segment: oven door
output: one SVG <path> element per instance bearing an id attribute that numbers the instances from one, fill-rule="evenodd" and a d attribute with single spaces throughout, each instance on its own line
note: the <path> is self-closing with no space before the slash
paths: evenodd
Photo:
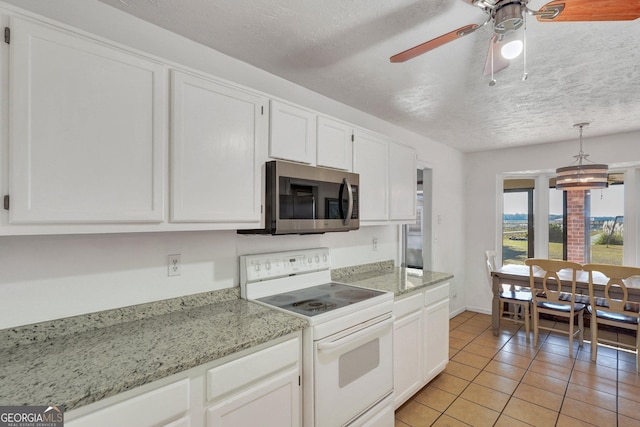
<path id="1" fill-rule="evenodd" d="M 346 424 L 380 401 L 393 391 L 393 350 L 392 346 L 393 316 L 389 314 L 333 335 L 314 343 L 315 356 L 314 369 L 315 427 L 341 426 Z"/>

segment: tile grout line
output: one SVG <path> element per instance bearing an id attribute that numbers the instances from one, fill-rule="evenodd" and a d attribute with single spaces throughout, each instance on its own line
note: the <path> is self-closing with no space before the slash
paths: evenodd
<path id="1" fill-rule="evenodd" d="M 551 335 L 552 334 L 548 332 L 543 335 L 545 335 L 544 339 L 541 343 L 539 338 L 539 344 L 537 349 L 535 349 L 535 353 L 531 359 L 528 366 L 525 369 L 525 375 L 530 369 L 533 362 L 538 355 L 538 354 Z M 504 348 L 507 343 L 511 341 L 524 326 L 520 325 L 506 342 L 500 346 L 498 350 L 490 359 L 490 361 L 496 361 L 502 363 L 506 363 L 498 360 L 494 357 Z M 518 384 L 512 393 L 511 392 L 507 401 L 502 409 L 499 413 L 498 419 L 504 414 L 504 410 L 508 404 L 514 396 L 515 391 L 522 382 L 523 376 L 518 382 Z M 575 365 L 577 358 L 577 352 L 573 358 L 573 362 L 565 390 L 563 397 L 562 404 L 564 401 L 569 386 L 571 374 L 573 373 L 573 369 Z M 458 352 L 464 350 L 464 348 L 476 339 L 482 333 L 492 329 L 489 325 L 487 328 L 466 344 L 463 348 L 458 350 Z M 561 403 L 560 409 L 557 413 L 556 420 L 555 424 L 557 425 L 561 412 L 562 405 Z M 488 362 L 473 379 L 477 378 L 486 368 L 490 362 Z M 453 329 L 455 329 L 474 317 L 474 315 L 464 322 Z M 531 337 L 526 337 L 527 341 Z M 462 392 L 469 386 L 467 385 Z M 451 403 L 447 408 L 447 410 L 450 405 L 451 407 Z M 459 399 L 462 396 L 458 396 Z M 518 421 L 525 422 L 520 420 Z M 474 381 L 472 380 L 470 383 Z M 497 423 L 497 419 L 495 424 Z M 495 390 L 498 391 L 500 390 Z M 490 409 L 492 408 L 487 408 Z M 582 420 L 577 420 L 580 421 Z"/>
<path id="2" fill-rule="evenodd" d="M 437 423 L 439 419 L 445 420 L 441 415 L 446 415 L 466 425 L 467 423 L 449 414 L 445 414 L 458 399 L 468 403 L 474 404 L 498 413 L 498 419 L 494 422 L 494 426 L 502 416 L 505 415 L 504 410 L 512 400 L 517 389 L 523 383 L 523 379 L 527 372 L 535 372 L 531 370 L 533 363 L 540 354 L 546 344 L 554 345 L 554 347 L 563 346 L 561 342 L 555 342 L 555 334 L 547 332 L 543 335 L 544 339 L 539 339 L 539 344 L 535 350 L 526 368 L 524 368 L 524 374 L 519 380 L 514 390 L 510 393 L 506 402 L 500 411 L 495 411 L 490 407 L 474 402 L 462 397 L 462 395 L 477 378 L 484 372 L 492 373 L 486 370 L 490 363 L 494 361 L 502 364 L 511 365 L 510 363 L 498 360 L 497 356 L 505 351 L 517 356 L 521 354 L 504 349 L 508 343 L 517 344 L 517 347 L 522 347 L 520 343 L 512 340 L 522 331 L 523 327 L 521 324 L 512 332 L 509 330 L 503 330 L 510 333 L 504 336 L 509 338 L 503 342 L 497 342 L 498 346 L 494 347 L 491 345 L 475 341 L 488 332 L 492 330 L 492 326 L 485 323 L 485 319 L 478 312 L 459 320 L 455 326 L 449 328 L 450 333 L 457 330 L 469 336 L 466 338 L 457 338 L 463 344 L 460 349 L 449 348 L 455 351 L 449 360 L 453 361 L 453 357 L 464 350 L 471 355 L 488 359 L 488 362 L 481 368 L 476 368 L 476 366 L 463 362 L 454 361 L 470 368 L 478 369 L 478 373 L 468 379 L 462 376 L 458 376 L 451 373 L 447 374 L 468 382 L 455 396 L 452 402 L 447 405 L 438 415 L 432 423 Z M 577 373 L 588 375 L 594 375 L 600 379 L 601 375 L 593 374 L 591 369 L 588 370 L 578 369 L 578 361 L 585 362 L 590 362 L 590 356 L 586 351 L 591 347 L 588 340 L 583 346 L 578 348 L 570 359 L 573 359 L 570 365 L 569 369 L 567 382 L 563 393 L 559 410 L 557 412 L 555 425 L 557 425 L 562 414 L 562 408 L 567 401 L 568 397 L 568 390 L 572 383 L 571 378 Z M 620 395 L 620 380 L 622 376 L 620 371 L 623 361 L 619 350 L 615 352 L 615 394 L 613 397 L 616 399 L 615 408 L 616 423 L 611 425 L 620 425 L 619 401 Z M 482 347 L 493 348 L 494 351 L 492 357 L 486 357 L 482 351 L 478 354 L 468 349 L 471 344 L 476 344 Z M 578 419 L 566 414 L 563 415 L 577 422 L 589 424 L 591 422 Z M 543 364 L 561 367 L 562 365 L 545 361 L 537 360 Z M 475 330 L 471 332 L 458 329 L 466 325 Z M 560 352 L 548 349 L 547 353 L 559 355 Z M 445 392 L 452 393 L 449 391 L 436 386 L 434 388 Z M 432 409 L 429 405 L 415 401 L 415 402 Z M 502 391 L 491 387 L 488 388 L 500 392 Z M 397 420 L 403 423 L 402 425 L 409 425 L 401 420 Z M 538 405 L 527 400 L 526 401 L 534 405 Z M 474 321 L 474 317 L 478 323 L 477 325 Z M 471 362 L 474 360 L 470 359 L 466 362 Z M 608 362 L 603 366 L 609 366 Z M 503 375 L 497 374 L 496 375 L 503 377 Z M 526 346 L 531 345 L 527 342 Z M 583 355 L 588 358 L 584 359 Z M 579 383 L 573 383 L 579 385 Z"/>
<path id="3" fill-rule="evenodd" d="M 461 392 L 452 403 L 448 405 L 445 411 L 459 398 L 465 399 L 461 397 L 462 393 L 466 390 L 480 374 L 485 371 L 485 369 L 491 361 L 495 360 L 495 355 L 499 353 L 504 347 L 517 333 L 523 326 L 519 326 L 517 330 L 510 336 L 509 340 L 502 344 L 491 358 L 489 358 L 489 362 L 477 373 L 469 383 Z M 488 331 L 492 331 L 492 325 L 488 325 L 483 331 L 476 335 L 473 339 L 465 344 L 456 354 L 463 350 L 477 338 L 483 333 Z M 498 414 L 498 418 L 494 424 L 495 425 L 498 421 L 501 415 L 503 415 L 504 409 L 513 396 L 513 393 L 511 393 L 505 405 L 502 409 Z M 459 325 L 454 328 L 455 329 L 473 318 L 475 315 L 467 319 Z M 493 409 L 483 406 L 486 408 L 491 410 Z M 530 366 L 533 360 L 533 358 L 529 365 Z M 464 422 L 455 418 L 453 418 L 459 421 Z M 499 392 L 499 390 L 494 390 Z M 470 403 L 475 403 L 474 401 Z M 445 413 L 443 412 L 441 415 Z M 457 362 L 460 363 L 462 362 Z M 469 366 L 471 365 L 466 365 Z M 514 391 L 515 393 L 515 388 Z"/>
<path id="4" fill-rule="evenodd" d="M 526 374 L 529 370 L 534 361 L 542 346 L 542 342 L 537 350 L 536 350 L 534 355 L 531 359 L 523 375 L 518 382 L 518 384 L 510 395 L 500 413 L 498 419 L 504 414 L 504 411 L 513 397 L 514 397 L 515 392 L 522 383 L 522 380 Z M 523 327 L 521 324 L 518 328 L 507 342 L 510 342 L 513 338 Z M 528 336 L 525 337 L 527 341 L 531 338 Z M 502 350 L 506 343 L 499 349 Z M 522 420 L 517 420 L 529 425 Z M 548 337 L 548 333 L 545 338 L 545 342 Z M 495 356 L 494 354 L 491 360 L 494 360 Z M 506 413 L 505 416 L 509 416 Z M 494 423 L 494 427 L 497 422 Z M 500 352 L 496 353 L 497 354 Z M 556 422 L 557 424 L 557 419 Z"/>
<path id="5" fill-rule="evenodd" d="M 461 391 L 450 404 L 449 403 L 436 419 L 432 425 L 440 419 L 445 413 L 453 404 L 455 402 L 459 399 L 467 400 L 461 397 L 461 396 L 473 381 L 478 376 L 484 371 L 483 367 L 473 378 Z M 459 350 L 455 353 L 457 354 L 465 348 L 474 340 L 481 334 L 487 331 L 491 326 L 486 327 L 480 334 L 476 334 L 474 338 L 467 342 L 461 349 L 456 349 Z M 476 313 L 466 319 L 461 323 L 453 328 L 453 331 L 476 316 Z M 463 424 L 470 425 L 465 422 L 457 418 L 450 416 Z M 456 363 L 464 364 L 460 362 Z M 469 364 L 465 366 L 470 366 Z M 451 328 L 450 331 L 451 333 Z M 458 378 L 460 377 L 455 377 Z M 445 391 L 447 390 L 442 390 Z M 475 402 L 470 402 L 473 403 Z"/>

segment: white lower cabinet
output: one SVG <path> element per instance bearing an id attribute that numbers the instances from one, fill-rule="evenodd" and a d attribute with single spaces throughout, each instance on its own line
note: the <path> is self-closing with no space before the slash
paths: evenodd
<path id="1" fill-rule="evenodd" d="M 268 379 L 264 380 L 242 392 L 226 399 L 211 407 L 207 411 L 207 427 L 254 426 L 275 427 L 300 426 L 299 388 L 299 371 L 294 368 Z"/>
<path id="2" fill-rule="evenodd" d="M 439 373 L 444 370 L 448 361 L 449 339 L 449 283 L 444 283 L 421 291 L 417 291 L 399 299 L 394 304 L 394 314 L 396 318 L 394 325 L 394 407 L 398 408 Z"/>
<path id="3" fill-rule="evenodd" d="M 394 324 L 394 403 L 397 408 L 423 386 L 423 341 L 422 337 L 423 325 L 423 292 L 418 292 L 395 302 L 394 307 L 394 313 L 396 317 Z"/>
<path id="4" fill-rule="evenodd" d="M 126 392 L 65 413 L 65 427 L 109 427 L 113 426 L 134 427 L 243 427 L 250 426 L 283 427 L 301 427 L 301 331 L 261 346 L 202 365 Z"/>
<path id="5" fill-rule="evenodd" d="M 189 426 L 189 420 L 188 416 L 189 406 L 190 383 L 188 377 L 167 385 L 161 386 L 153 390 L 144 392 L 128 399 L 94 411 L 78 418 L 73 418 L 69 421 L 65 420 L 65 427 L 102 427 L 123 426 Z M 69 418 L 71 412 L 64 418 Z"/>
<path id="6" fill-rule="evenodd" d="M 424 382 L 428 382 L 445 369 L 449 359 L 449 284 L 446 283 L 425 291 L 424 332 L 425 375 Z"/>
<path id="7" fill-rule="evenodd" d="M 293 427 L 301 425 L 300 358 L 300 340 L 290 340 L 226 364 L 210 369 L 207 373 L 207 398 L 212 404 L 207 410 L 207 427 L 238 427 L 259 425 L 266 427 Z"/>
<path id="8" fill-rule="evenodd" d="M 163 427 L 191 427 L 192 425 L 188 416 L 185 416 L 178 419 L 167 424 L 164 424 Z"/>

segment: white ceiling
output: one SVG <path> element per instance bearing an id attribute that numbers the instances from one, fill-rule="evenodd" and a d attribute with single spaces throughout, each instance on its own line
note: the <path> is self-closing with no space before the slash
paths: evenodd
<path id="1" fill-rule="evenodd" d="M 394 124 L 466 152 L 575 139 L 579 136 L 572 124 L 591 121 L 584 137 L 640 130 L 640 21 L 589 23 L 540 23 L 530 17 L 527 22 L 527 81 L 521 81 L 523 70 L 522 57 L 513 61 L 510 67 L 496 75 L 497 85 L 489 87 L 490 76 L 482 76 L 492 30 L 489 24 L 472 34 L 404 63 L 391 64 L 389 56 L 468 24 L 482 23 L 486 16 L 483 11 L 462 0 L 99 0 L 117 8 Z M 536 10 L 550 0 L 531 0 L 529 7 Z"/>

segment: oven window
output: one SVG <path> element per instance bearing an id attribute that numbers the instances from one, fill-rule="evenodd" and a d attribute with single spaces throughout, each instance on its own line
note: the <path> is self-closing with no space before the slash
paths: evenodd
<path id="1" fill-rule="evenodd" d="M 380 343 L 378 338 L 363 345 L 340 356 L 339 361 L 339 387 L 342 388 L 346 386 L 375 369 L 379 366 L 380 360 Z"/>

